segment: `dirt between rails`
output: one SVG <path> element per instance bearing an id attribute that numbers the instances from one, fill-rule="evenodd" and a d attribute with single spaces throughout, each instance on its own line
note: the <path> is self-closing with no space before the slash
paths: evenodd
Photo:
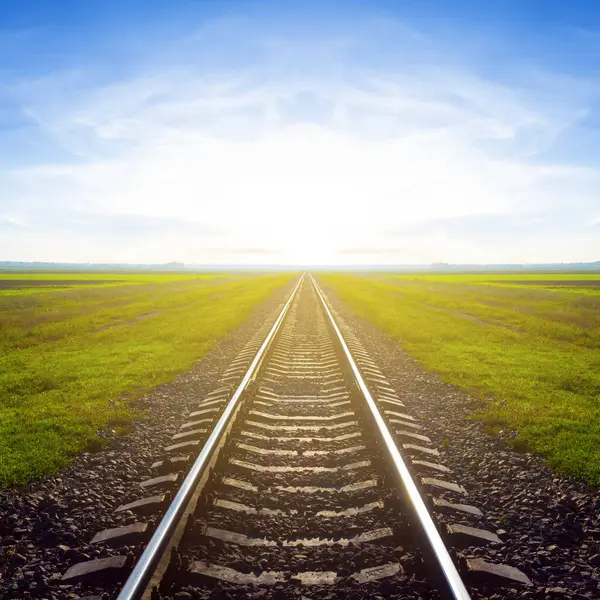
<path id="1" fill-rule="evenodd" d="M 513 591 L 492 589 L 484 596 L 494 600 L 525 598 L 539 600 L 551 600 L 562 598 L 589 600 L 600 598 L 600 494 L 598 490 L 572 479 L 558 475 L 547 467 L 543 459 L 533 454 L 516 452 L 506 443 L 511 434 L 500 437 L 488 435 L 483 425 L 470 417 L 478 408 L 477 402 L 462 390 L 439 380 L 434 374 L 426 371 L 393 340 L 366 320 L 357 316 L 335 294 L 333 290 L 323 285 L 329 299 L 396 390 L 409 411 L 416 417 L 420 417 L 433 444 L 440 452 L 439 462 L 453 469 L 450 480 L 458 482 L 467 489 L 468 495 L 463 501 L 476 506 L 484 512 L 483 526 L 492 531 L 501 531 L 502 545 L 498 547 L 469 548 L 458 553 L 464 558 L 481 557 L 492 562 L 509 564 L 523 570 L 533 582 L 534 586 Z M 474 591 L 473 598 L 481 597 Z"/>
<path id="2" fill-rule="evenodd" d="M 132 559 L 141 549 L 140 544 L 117 550 L 89 544 L 94 535 L 104 529 L 129 524 L 140 519 L 127 512 L 120 515 L 113 511 L 120 505 L 151 494 L 142 490 L 138 483 L 155 475 L 150 467 L 153 462 L 164 458 L 164 448 L 186 420 L 185 416 L 197 407 L 199 399 L 217 387 L 219 378 L 248 341 L 262 328 L 266 334 L 293 288 L 290 282 L 257 309 L 243 325 L 223 339 L 190 370 L 178 376 L 175 381 L 158 387 L 137 402 L 147 418 L 134 423 L 130 434 L 118 436 L 110 429 L 99 434 L 110 442 L 107 448 L 97 453 L 83 453 L 74 458 L 70 466 L 56 475 L 43 478 L 21 489 L 0 489 L 0 600 L 72 600 L 81 596 L 79 585 L 62 585 L 60 579 L 67 569 L 78 562 L 118 554 L 128 554 Z M 97 590 L 99 597 L 107 598 L 111 588 L 105 586 Z M 157 514 L 144 519 L 152 526 L 158 518 Z"/>

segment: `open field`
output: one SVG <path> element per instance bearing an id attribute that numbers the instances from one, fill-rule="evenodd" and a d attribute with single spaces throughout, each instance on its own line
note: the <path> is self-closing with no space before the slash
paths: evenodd
<path id="1" fill-rule="evenodd" d="M 394 275 L 378 273 L 355 275 L 327 274 L 320 278 L 357 312 L 384 330 L 427 368 L 438 373 L 443 380 L 465 388 L 482 401 L 479 416 L 494 430 L 508 429 L 518 433 L 513 442 L 518 449 L 529 449 L 545 456 L 551 466 L 564 473 L 600 485 L 600 274 L 427 274 Z"/>
<path id="2" fill-rule="evenodd" d="M 171 283 L 175 282 L 209 280 L 214 281 L 224 278 L 223 274 L 178 273 L 142 272 L 137 273 L 125 272 L 118 272 L 108 273 L 97 271 L 84 273 L 76 272 L 61 273 L 57 272 L 39 272 L 23 270 L 19 271 L 0 271 L 0 294 L 5 295 L 9 292 L 19 295 L 34 293 L 41 291 L 53 291 L 57 289 L 76 286 L 85 287 L 100 285 L 106 286 L 115 285 L 121 286 L 139 284 L 145 282 L 154 284 L 159 283 Z M 244 276 L 239 274 L 229 274 L 225 276 L 230 280 Z"/>
<path id="3" fill-rule="evenodd" d="M 177 373 L 187 369 L 213 346 L 217 340 L 243 322 L 252 310 L 289 279 L 291 275 L 171 274 L 75 274 L 27 275 L 19 273 L 12 275 L 0 274 L 2 282 L 31 279 L 32 286 L 20 288 L 0 285 L 0 483 L 6 485 L 22 483 L 34 477 L 55 471 L 64 465 L 72 454 L 101 443 L 96 432 L 107 426 L 124 428 L 136 415 L 130 401 L 152 387 L 174 378 Z"/>

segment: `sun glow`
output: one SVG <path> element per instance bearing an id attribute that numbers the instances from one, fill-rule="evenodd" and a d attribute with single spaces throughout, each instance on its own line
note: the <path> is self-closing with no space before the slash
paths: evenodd
<path id="1" fill-rule="evenodd" d="M 141 79 L 98 92 L 99 102 L 87 104 L 83 113 L 67 112 L 48 127 L 60 134 L 60 142 L 83 156 L 83 161 L 21 168 L 8 174 L 8 195 L 20 199 L 19 209 L 0 217 L 9 229 L 5 241 L 16 257 L 29 257 L 33 231 L 37 245 L 52 248 L 53 260 L 74 260 L 72 248 L 78 247 L 77 261 L 179 262 L 223 264 L 383 264 L 482 261 L 548 260 L 548 246 L 563 261 L 585 256 L 598 244 L 592 224 L 556 240 L 551 231 L 533 238 L 528 232 L 563 225 L 564 219 L 551 210 L 569 195 L 584 223 L 595 223 L 600 176 L 593 169 L 571 166 L 549 166 L 489 150 L 494 144 L 518 146 L 530 126 L 537 132 L 545 117 L 515 104 L 500 86 L 484 90 L 476 79 L 441 80 L 405 77 L 403 86 L 381 75 L 355 87 L 345 82 L 280 82 L 248 90 L 204 85 L 201 77 L 171 75 L 151 80 Z M 297 100 L 319 106 L 327 116 L 311 122 L 286 119 L 285 107 Z M 43 209 L 51 197 L 52 210 Z M 145 103 L 147 97 L 161 101 Z"/>
<path id="2" fill-rule="evenodd" d="M 406 226 L 423 219 L 497 210 L 497 194 L 472 175 L 467 176 L 456 148 L 444 148 L 443 136 L 435 140 L 436 152 L 431 151 L 434 140 L 425 141 L 409 137 L 385 140 L 368 140 L 313 125 L 287 127 L 275 133 L 249 141 L 236 141 L 208 138 L 202 135 L 164 133 L 159 144 L 131 151 L 125 160 L 88 165 L 30 170 L 25 174 L 57 183 L 65 182 L 84 199 L 91 213 L 119 215 L 143 214 L 156 219 L 181 220 L 196 226 L 205 233 L 200 246 L 194 237 L 168 236 L 172 256 L 189 256 L 189 250 L 200 260 L 208 253 L 235 253 L 237 248 L 244 249 L 245 259 L 298 264 L 336 262 L 353 249 L 397 245 L 399 236 L 393 229 L 399 224 Z"/>

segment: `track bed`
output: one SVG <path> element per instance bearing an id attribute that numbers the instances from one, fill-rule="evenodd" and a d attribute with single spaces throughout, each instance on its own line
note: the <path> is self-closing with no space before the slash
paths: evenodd
<path id="1" fill-rule="evenodd" d="M 358 389 L 352 381 L 329 328 L 313 287 L 305 282 L 258 377 L 254 391 L 244 401 L 244 409 L 219 460 L 219 468 L 180 546 L 182 562 L 188 565 L 188 581 L 175 580 L 168 591 L 171 596 L 183 590 L 195 598 L 208 598 L 218 590 L 238 598 L 256 598 L 256 584 L 273 584 L 260 597 L 293 597 L 302 587 L 310 585 L 312 598 L 346 598 L 354 590 L 362 594 L 404 597 L 434 597 L 423 570 L 420 553 L 415 549 L 408 518 L 390 484 L 392 478 L 375 440 L 368 435 Z"/>

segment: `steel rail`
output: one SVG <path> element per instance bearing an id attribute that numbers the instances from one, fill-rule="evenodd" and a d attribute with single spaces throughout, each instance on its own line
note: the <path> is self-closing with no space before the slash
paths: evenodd
<path id="1" fill-rule="evenodd" d="M 319 287 L 313 277 L 309 275 L 312 283 L 318 295 L 350 365 L 357 383 L 368 405 L 375 423 L 391 459 L 392 465 L 415 514 L 422 530 L 438 563 L 438 567 L 447 588 L 447 595 L 458 600 L 470 600 L 469 594 L 439 533 L 431 517 L 415 483 L 365 382 L 340 331 Z"/>
<path id="2" fill-rule="evenodd" d="M 117 600 L 139 600 L 145 592 L 152 577 L 153 573 L 182 517 L 197 485 L 203 475 L 213 453 L 227 427 L 237 405 L 240 397 L 255 374 L 270 344 L 281 324 L 304 278 L 303 273 L 274 324 L 210 435 L 157 528 L 117 597 Z"/>

